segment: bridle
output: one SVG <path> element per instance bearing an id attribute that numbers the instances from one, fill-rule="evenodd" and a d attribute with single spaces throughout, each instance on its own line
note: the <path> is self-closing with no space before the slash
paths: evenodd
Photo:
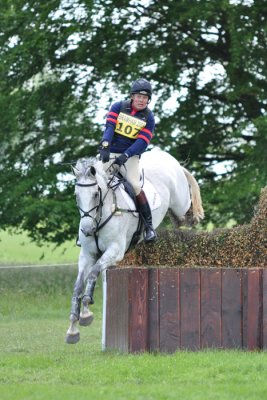
<path id="1" fill-rule="evenodd" d="M 102 227 L 104 227 L 118 210 L 117 206 L 116 197 L 114 191 L 112 190 L 113 197 L 113 201 L 115 205 L 114 209 L 108 217 L 101 223 L 102 217 L 102 210 L 104 203 L 104 201 L 108 193 L 112 188 L 109 184 L 108 189 L 104 197 L 103 196 L 101 187 L 97 184 L 99 183 L 95 182 L 90 184 L 84 184 L 77 182 L 76 181 L 75 185 L 81 187 L 89 187 L 93 186 L 98 185 L 99 199 L 99 200 L 98 204 L 89 210 L 85 211 L 80 207 L 79 207 L 77 203 L 77 208 L 78 208 L 81 214 L 81 218 L 87 217 L 91 218 L 95 221 L 95 225 L 96 227 L 93 232 L 93 233 L 98 251 L 101 253 L 101 250 L 99 249 L 98 240 L 98 233 Z M 90 214 L 95 210 L 96 210 L 96 213 L 94 217 Z M 97 214 L 99 214 L 99 219 L 97 219 Z"/>
<path id="2" fill-rule="evenodd" d="M 76 181 L 75 186 L 84 187 L 91 187 L 96 185 L 98 186 L 99 200 L 98 204 L 87 211 L 84 211 L 81 207 L 77 206 L 81 214 L 81 218 L 89 217 L 93 219 L 95 223 L 96 228 L 94 229 L 93 233 L 98 251 L 101 253 L 98 243 L 98 232 L 108 223 L 115 213 L 120 212 L 124 212 L 133 213 L 137 210 L 124 209 L 117 207 L 117 199 L 115 193 L 115 191 L 119 185 L 120 181 L 114 183 L 113 178 L 114 180 L 114 175 L 109 181 L 107 185 L 108 189 L 106 193 L 103 198 L 102 190 L 97 181 L 93 183 L 83 184 Z M 104 203 L 104 201 L 110 190 L 111 190 L 113 198 L 113 203 L 114 207 L 110 215 L 101 223 L 102 219 L 102 210 Z M 95 209 L 96 211 L 95 216 L 90 215 Z M 100 217 L 97 219 L 97 215 Z"/>
<path id="3" fill-rule="evenodd" d="M 100 210 L 102 217 L 102 208 L 103 204 L 102 195 L 102 191 L 100 187 L 97 182 L 96 182 L 89 184 L 84 184 L 76 182 L 75 185 L 75 186 L 84 187 L 91 187 L 97 185 L 98 185 L 99 199 L 99 203 L 88 211 L 84 211 L 77 203 L 77 207 L 81 213 L 81 218 L 88 217 L 94 219 L 96 218 L 89 214 L 95 210 L 98 212 Z"/>

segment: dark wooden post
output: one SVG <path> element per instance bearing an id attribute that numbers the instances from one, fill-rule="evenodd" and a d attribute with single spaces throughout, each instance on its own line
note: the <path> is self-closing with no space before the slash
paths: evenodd
<path id="1" fill-rule="evenodd" d="M 262 270 L 258 269 L 249 269 L 243 271 L 243 348 L 247 348 L 249 350 L 253 350 L 257 349 L 262 348 Z"/>
<path id="2" fill-rule="evenodd" d="M 222 348 L 242 348 L 242 288 L 242 270 L 228 269 L 223 269 L 222 272 Z"/>
<path id="3" fill-rule="evenodd" d="M 201 272 L 201 342 L 202 348 L 221 348 L 221 269 L 202 269 Z"/>
<path id="4" fill-rule="evenodd" d="M 134 269 L 128 270 L 128 284 L 129 316 L 128 325 L 129 329 L 128 334 L 128 348 L 130 352 L 142 352 L 148 350 L 148 280 L 148 269 Z"/>
<path id="5" fill-rule="evenodd" d="M 174 352 L 180 346 L 179 303 L 179 272 L 177 269 L 169 268 L 163 268 L 159 270 L 159 283 L 160 281 L 159 289 L 160 297 L 159 295 L 160 313 L 159 335 L 160 337 L 160 351 L 165 352 Z"/>
<path id="6" fill-rule="evenodd" d="M 128 336 L 129 312 L 128 285 L 128 269 L 113 269 L 108 271 L 107 272 L 107 282 L 106 327 L 106 332 L 105 345 L 107 349 L 116 349 L 124 352 L 128 352 L 129 343 Z"/>
<path id="7" fill-rule="evenodd" d="M 148 272 L 148 350 L 152 352 L 160 350 L 160 340 L 159 331 L 160 321 L 159 290 L 159 268 L 151 268 Z"/>
<path id="8" fill-rule="evenodd" d="M 148 270 L 141 268 L 129 268 L 125 269 L 114 269 L 107 271 L 107 288 L 106 321 L 106 334 L 105 343 L 106 349 L 117 349 L 126 352 L 140 352 L 148 350 Z"/>
<path id="9" fill-rule="evenodd" d="M 182 269 L 180 272 L 180 315 L 181 337 L 180 345 L 181 349 L 197 350 L 201 348 L 200 333 L 200 270 L 196 268 L 197 269 Z"/>
<path id="10" fill-rule="evenodd" d="M 263 269 L 262 274 L 262 304 L 263 324 L 263 328 L 262 343 L 263 349 L 267 350 L 267 269 Z"/>

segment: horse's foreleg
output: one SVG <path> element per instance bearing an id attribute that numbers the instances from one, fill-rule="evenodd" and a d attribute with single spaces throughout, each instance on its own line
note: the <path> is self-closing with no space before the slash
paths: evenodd
<path id="1" fill-rule="evenodd" d="M 87 325 L 91 322 L 90 317 L 89 305 L 94 303 L 93 295 L 97 279 L 100 273 L 116 263 L 116 262 L 121 261 L 124 255 L 124 251 L 122 251 L 122 247 L 115 243 L 109 247 L 105 253 L 99 258 L 94 266 L 90 270 L 87 279 L 85 277 L 85 281 L 87 281 L 86 286 L 82 300 L 83 311 L 81 315 L 86 312 L 88 321 L 87 323 L 82 321 L 80 316 L 80 325 Z"/>
<path id="2" fill-rule="evenodd" d="M 77 322 L 79 319 L 80 310 L 81 306 L 81 297 L 83 289 L 83 271 L 78 274 L 74 287 L 73 295 L 71 303 L 70 318 L 70 324 L 66 337 L 66 342 L 69 344 L 74 344 L 78 342 L 80 338 L 80 334 L 78 329 L 77 326 Z"/>
<path id="3" fill-rule="evenodd" d="M 96 282 L 96 280 L 91 282 L 92 281 L 88 280 L 84 295 L 82 299 L 82 309 L 80 315 L 79 324 L 82 326 L 87 326 L 91 324 L 93 320 L 93 314 L 91 310 L 90 312 L 89 305 L 94 304 L 93 295 L 94 289 Z"/>
<path id="4" fill-rule="evenodd" d="M 70 320 L 73 321 L 77 321 L 79 318 L 81 302 L 81 296 L 83 291 L 84 283 L 84 275 L 83 271 L 79 273 L 75 283 L 71 305 Z"/>
<path id="5" fill-rule="evenodd" d="M 70 320 L 70 325 L 66 337 L 66 342 L 69 344 L 74 344 L 78 342 L 80 338 L 80 334 L 77 325 L 77 323 L 80 317 L 81 307 L 81 303 L 84 286 L 84 277 L 86 268 L 88 268 L 96 261 L 87 255 L 86 256 L 81 248 L 81 252 L 79 260 L 79 272 L 76 281 L 74 285 L 74 289 L 71 303 Z M 92 321 L 92 315 L 91 318 Z"/>
<path id="6" fill-rule="evenodd" d="M 95 279 L 92 278 L 88 279 L 86 287 L 83 298 L 82 299 L 82 310 L 80 314 L 79 324 L 83 326 L 87 326 L 90 325 L 93 320 L 93 314 L 89 309 L 89 305 L 95 304 L 94 303 L 93 295 L 97 277 L 97 275 Z"/>

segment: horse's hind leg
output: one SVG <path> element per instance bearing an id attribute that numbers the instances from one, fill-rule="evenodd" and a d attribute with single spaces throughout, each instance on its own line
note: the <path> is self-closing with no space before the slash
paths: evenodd
<path id="1" fill-rule="evenodd" d="M 185 216 L 177 216 L 172 209 L 169 209 L 168 212 L 169 217 L 172 224 L 175 228 L 178 228 L 185 224 L 186 219 Z"/>

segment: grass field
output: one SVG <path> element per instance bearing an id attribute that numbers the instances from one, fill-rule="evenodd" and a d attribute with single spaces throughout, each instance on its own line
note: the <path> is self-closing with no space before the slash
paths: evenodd
<path id="1" fill-rule="evenodd" d="M 101 284 L 97 285 L 94 306 L 95 320 L 90 327 L 81 328 L 81 341 L 76 345 L 65 345 L 65 334 L 68 327 L 68 315 L 73 284 L 76 276 L 76 268 L 72 266 L 23 268 L 0 269 L 0 400 L 44 400 L 99 399 L 109 400 L 113 399 L 142 400 L 180 399 L 193 400 L 258 400 L 267 398 L 267 354 L 262 352 L 213 351 L 197 352 L 178 352 L 172 355 L 156 354 L 126 355 L 115 352 L 101 352 Z M 19 258 L 15 264 L 25 263 L 25 259 Z"/>
<path id="2" fill-rule="evenodd" d="M 77 260 L 79 252 L 79 247 L 76 246 L 75 240 L 66 242 L 57 248 L 54 244 L 46 243 L 39 247 L 24 233 L 18 234 L 12 234 L 6 231 L 0 231 L 0 265 L 20 264 L 52 264 L 77 263 Z"/>

